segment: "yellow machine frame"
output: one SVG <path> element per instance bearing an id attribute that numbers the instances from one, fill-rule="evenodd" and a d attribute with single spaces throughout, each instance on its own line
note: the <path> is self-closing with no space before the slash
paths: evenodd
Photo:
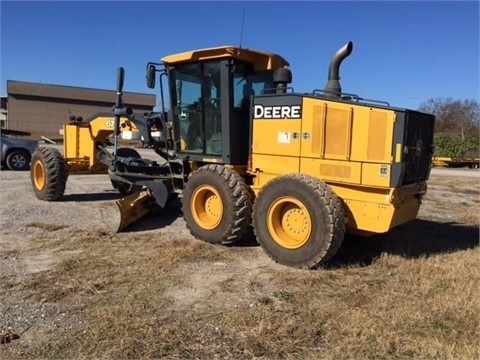
<path id="1" fill-rule="evenodd" d="M 256 195 L 267 182 L 280 175 L 291 173 L 309 174 L 325 181 L 342 200 L 346 208 L 347 231 L 364 234 L 385 232 L 397 225 L 416 218 L 421 202 L 421 195 L 426 192 L 426 182 L 398 188 L 390 188 L 391 176 L 391 165 L 402 162 L 403 150 L 401 144 L 394 144 L 392 136 L 396 115 L 395 110 L 371 107 L 311 98 L 303 98 L 302 103 L 303 112 L 302 118 L 278 121 L 270 119 L 255 119 L 253 127 L 252 156 L 252 173 L 255 177 L 252 187 Z"/>
<path id="2" fill-rule="evenodd" d="M 109 142 L 109 137 L 114 133 L 114 117 L 110 115 L 100 115 L 84 122 L 71 122 L 63 125 L 64 138 L 63 147 L 65 161 L 68 166 L 68 172 L 72 174 L 93 173 L 102 174 L 107 173 L 108 167 L 103 163 L 98 161 L 99 145 L 105 147 Z M 138 130 L 134 124 L 126 117 L 120 117 L 120 127 L 121 131 L 128 131 L 137 132 Z"/>

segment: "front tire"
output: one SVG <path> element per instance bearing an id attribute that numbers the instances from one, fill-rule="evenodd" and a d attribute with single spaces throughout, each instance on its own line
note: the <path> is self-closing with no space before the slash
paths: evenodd
<path id="1" fill-rule="evenodd" d="M 32 160 L 30 172 L 32 186 L 35 194 L 38 199 L 48 201 L 54 201 L 59 200 L 63 197 L 68 176 L 66 164 L 61 154 L 57 149 L 49 147 L 41 147 L 36 149 L 32 156 Z"/>
<path id="2" fill-rule="evenodd" d="M 187 227 L 192 235 L 197 238 L 215 244 L 231 245 L 243 237 L 251 222 L 252 199 L 250 191 L 244 180 L 236 171 L 221 165 L 207 165 L 193 172 L 186 185 L 183 192 L 182 205 L 183 216 L 186 222 Z"/>
<path id="3" fill-rule="evenodd" d="M 315 268 L 333 256 L 340 247 L 344 237 L 345 231 L 344 210 L 340 201 L 327 184 L 314 177 L 300 174 L 293 174 L 278 177 L 267 183 L 259 192 L 253 207 L 253 226 L 257 240 L 266 253 L 276 262 L 289 266 L 301 268 Z"/>

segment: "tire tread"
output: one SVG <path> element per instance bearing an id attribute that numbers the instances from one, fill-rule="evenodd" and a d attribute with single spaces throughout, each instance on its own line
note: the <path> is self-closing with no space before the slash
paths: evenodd
<path id="1" fill-rule="evenodd" d="M 63 196 L 65 191 L 67 178 L 68 176 L 64 159 L 57 149 L 49 147 L 39 147 L 34 151 L 32 158 L 32 170 L 31 175 L 32 179 L 32 183 L 36 197 L 39 199 L 47 201 L 55 201 L 60 200 Z M 44 167 L 46 180 L 44 189 L 36 189 L 33 176 L 34 163 L 37 161 L 41 161 Z"/>
<path id="2" fill-rule="evenodd" d="M 227 198 L 221 200 L 224 202 L 230 202 L 233 207 L 233 217 L 226 230 L 217 237 L 218 234 L 214 235 L 215 231 L 210 231 L 212 236 L 205 236 L 198 228 L 194 221 L 190 219 L 188 215 L 185 219 L 187 227 L 192 235 L 207 242 L 225 245 L 231 245 L 237 242 L 243 237 L 251 223 L 252 200 L 249 188 L 242 177 L 236 171 L 222 165 L 214 164 L 211 164 L 201 167 L 192 173 L 192 177 L 205 177 L 216 176 L 221 182 L 227 193 Z M 184 196 L 182 202 L 182 210 L 184 214 L 190 213 L 189 205 L 189 198 Z"/>
<path id="3" fill-rule="evenodd" d="M 330 259 L 338 250 L 342 244 L 345 232 L 345 222 L 344 207 L 341 201 L 335 194 L 328 185 L 319 179 L 309 175 L 303 174 L 287 174 L 274 179 L 260 190 L 257 200 L 265 196 L 266 191 L 268 192 L 272 183 L 288 180 L 286 181 L 300 182 L 309 187 L 313 196 L 321 201 L 328 215 L 328 226 L 326 230 L 325 239 L 326 243 L 322 251 L 317 254 L 307 262 L 298 263 L 294 261 L 287 261 L 281 262 L 288 266 L 298 267 L 315 268 Z M 253 223 L 254 233 L 258 241 L 263 249 L 274 261 L 279 262 L 279 261 L 269 248 L 263 243 L 262 238 L 263 234 L 259 233 L 258 221 L 255 213 L 259 210 L 255 201 L 253 208 Z"/>

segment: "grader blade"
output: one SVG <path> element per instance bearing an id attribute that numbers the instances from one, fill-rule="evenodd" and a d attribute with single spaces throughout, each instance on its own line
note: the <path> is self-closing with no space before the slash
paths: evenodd
<path id="1" fill-rule="evenodd" d="M 113 232 L 120 232 L 130 225 L 134 223 L 147 214 L 152 210 L 153 204 L 152 197 L 149 190 L 145 188 L 143 188 L 115 202 L 115 206 L 111 206 L 114 204 L 107 204 L 101 210 L 103 220 L 108 229 Z"/>
<path id="2" fill-rule="evenodd" d="M 148 189 L 142 189 L 116 201 L 116 205 L 120 211 L 120 217 L 121 215 L 120 223 L 118 227 L 117 232 L 121 231 L 131 224 L 132 224 L 148 213 L 152 210 L 153 203 L 152 198 Z"/>

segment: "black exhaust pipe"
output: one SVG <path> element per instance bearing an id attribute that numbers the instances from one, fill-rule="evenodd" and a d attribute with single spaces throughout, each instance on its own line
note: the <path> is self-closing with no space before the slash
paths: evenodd
<path id="1" fill-rule="evenodd" d="M 341 63 L 344 59 L 350 55 L 353 49 L 353 45 L 352 41 L 350 41 L 337 51 L 332 58 L 330 62 L 328 76 L 328 81 L 324 90 L 327 96 L 332 97 L 340 97 L 341 92 L 341 88 L 339 80 L 340 78 L 339 74 L 339 70 Z"/>

